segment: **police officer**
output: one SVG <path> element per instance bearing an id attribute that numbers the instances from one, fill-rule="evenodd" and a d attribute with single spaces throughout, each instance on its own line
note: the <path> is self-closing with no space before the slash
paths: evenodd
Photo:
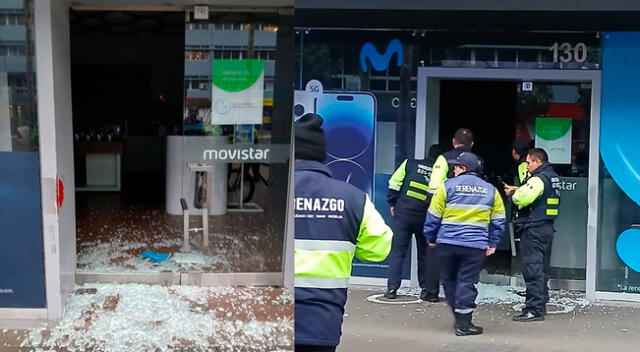
<path id="1" fill-rule="evenodd" d="M 417 260 L 419 285 L 422 289 L 420 296 L 422 300 L 434 303 L 439 301 L 439 272 L 435 255 L 435 249 L 428 249 L 422 230 L 427 209 L 432 195 L 428 191 L 428 185 L 432 170 L 432 166 L 436 158 L 441 152 L 437 145 L 431 145 L 426 159 L 405 159 L 390 178 L 387 198 L 392 216 L 394 217 L 395 229 L 389 261 L 389 269 L 387 285 L 387 290 L 384 295 L 388 299 L 397 299 L 397 291 L 401 283 L 401 274 L 406 255 L 410 250 L 411 239 L 415 234 L 417 249 Z"/>
<path id="2" fill-rule="evenodd" d="M 516 138 L 512 144 L 512 157 L 516 164 L 516 175 L 514 178 L 515 185 L 518 186 L 524 184 L 525 179 L 529 177 L 528 166 L 526 159 L 529 149 L 529 142 L 525 140 L 520 138 Z"/>
<path id="3" fill-rule="evenodd" d="M 529 151 L 526 158 L 528 165 L 528 170 L 531 175 L 522 186 L 518 187 L 505 185 L 505 192 L 508 196 L 512 196 L 512 201 L 519 208 L 515 225 L 515 230 L 521 237 L 520 243 L 523 265 L 523 274 L 526 286 L 526 295 L 525 306 L 522 313 L 513 317 L 514 321 L 522 322 L 539 321 L 544 320 L 546 313 L 546 304 L 549 300 L 548 287 L 550 260 L 554 228 L 554 222 L 558 215 L 560 199 L 560 181 L 559 176 L 548 161 L 548 154 L 542 148 L 534 148 Z"/>
<path id="4" fill-rule="evenodd" d="M 322 163 L 325 158 L 325 142 L 321 118 L 315 114 L 305 114 L 295 124 L 295 323 L 295 351 L 334 351 L 340 340 L 344 309 L 347 298 L 347 286 L 351 271 L 351 264 L 354 257 L 364 261 L 379 262 L 385 260 L 391 248 L 392 232 L 375 208 L 367 194 L 344 182 L 332 178 L 330 169 Z"/>
<path id="5" fill-rule="evenodd" d="M 440 260 L 441 279 L 448 304 L 454 313 L 455 321 L 455 335 L 460 336 L 483 334 L 483 328 L 472 324 L 472 315 L 476 305 L 475 300 L 478 294 L 476 287 L 485 258 L 493 254 L 504 232 L 506 221 L 504 205 L 501 196 L 495 187 L 478 176 L 478 171 L 482 166 L 481 160 L 472 152 L 464 152 L 448 163 L 454 166 L 454 178 L 448 180 L 438 189 L 431 202 L 424 227 L 424 234 L 430 246 L 439 248 L 437 254 Z"/>
<path id="6" fill-rule="evenodd" d="M 437 158 L 433 166 L 433 171 L 429 183 L 429 189 L 431 193 L 435 193 L 438 188 L 449 178 L 453 178 L 453 167 L 449 165 L 449 161 L 454 160 L 463 152 L 471 152 L 471 148 L 473 147 L 474 141 L 473 133 L 469 129 L 461 128 L 455 132 L 452 142 L 454 149 L 444 153 Z"/>

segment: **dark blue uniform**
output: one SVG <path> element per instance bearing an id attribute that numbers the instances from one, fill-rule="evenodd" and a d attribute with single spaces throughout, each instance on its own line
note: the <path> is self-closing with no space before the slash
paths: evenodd
<path id="1" fill-rule="evenodd" d="M 420 287 L 426 291 L 424 296 L 437 298 L 439 291 L 439 271 L 435 254 L 435 249 L 429 249 L 422 233 L 427 210 L 432 195 L 429 193 L 428 186 L 432 171 L 433 159 L 408 159 L 403 162 L 394 173 L 390 179 L 387 200 L 390 206 L 394 208 L 394 235 L 391 253 L 389 259 L 389 269 L 387 287 L 389 291 L 395 291 L 400 287 L 402 270 L 405 259 L 410 250 L 412 236 L 416 238 L 418 266 L 418 279 Z"/>
<path id="2" fill-rule="evenodd" d="M 347 292 L 348 281 L 351 274 L 351 264 L 354 257 L 366 261 L 379 262 L 384 260 L 390 251 L 392 232 L 375 209 L 368 196 L 350 184 L 332 178 L 328 167 L 317 161 L 297 161 L 295 167 L 295 338 L 296 350 L 332 350 L 339 344 Z"/>
<path id="3" fill-rule="evenodd" d="M 555 232 L 554 223 L 557 217 L 560 199 L 560 178 L 548 162 L 539 167 L 525 183 L 522 187 L 524 192 L 532 192 L 529 190 L 535 190 L 538 184 L 543 184 L 543 192 L 531 204 L 525 195 L 520 197 L 517 190 L 514 196 L 514 203 L 521 204 L 515 224 L 515 231 L 521 238 L 520 243 L 523 265 L 523 275 L 526 286 L 525 312 L 530 312 L 536 316 L 546 316 L 546 304 L 549 300 L 548 285 L 550 270 L 550 262 L 553 236 Z M 538 181 L 532 179 L 538 177 Z"/>

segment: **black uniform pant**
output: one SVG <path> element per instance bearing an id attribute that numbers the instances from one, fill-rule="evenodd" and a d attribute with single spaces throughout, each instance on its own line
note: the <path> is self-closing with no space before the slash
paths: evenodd
<path id="1" fill-rule="evenodd" d="M 427 290 L 428 295 L 437 295 L 439 292 L 439 272 L 435 249 L 428 248 L 423 231 L 424 218 L 413 218 L 409 219 L 398 216 L 394 218 L 395 228 L 392 244 L 392 248 L 389 257 L 389 269 L 387 286 L 389 290 L 395 290 L 400 287 L 402 270 L 406 256 L 410 253 L 411 243 L 411 239 L 415 235 L 417 247 L 418 271 L 418 278 L 420 287 Z"/>
<path id="2" fill-rule="evenodd" d="M 438 244 L 438 250 L 437 254 L 440 262 L 441 274 L 441 278 L 447 302 L 450 307 L 455 313 L 466 314 L 470 313 L 477 307 L 475 302 L 478 292 L 476 286 L 478 282 L 485 258 L 485 251 L 487 250 L 446 244 Z"/>
<path id="3" fill-rule="evenodd" d="M 532 225 L 528 224 L 519 228 L 520 236 L 520 246 L 522 255 L 523 269 L 523 275 L 526 286 L 526 297 L 524 310 L 532 313 L 537 316 L 546 315 L 546 305 L 549 300 L 548 283 L 550 272 L 550 262 L 553 236 L 555 231 L 553 222 L 548 221 Z"/>
<path id="4" fill-rule="evenodd" d="M 296 344 L 295 347 L 295 352 L 335 352 L 336 350 L 336 346 L 324 346 L 306 345 L 302 345 Z"/>

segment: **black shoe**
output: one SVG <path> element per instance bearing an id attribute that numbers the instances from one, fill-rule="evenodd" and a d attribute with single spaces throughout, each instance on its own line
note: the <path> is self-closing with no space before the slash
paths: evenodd
<path id="1" fill-rule="evenodd" d="M 439 296 L 436 294 L 429 294 L 427 290 L 426 289 L 422 289 L 420 296 L 420 298 L 423 302 L 424 301 L 431 303 L 436 303 L 440 302 Z"/>
<path id="2" fill-rule="evenodd" d="M 526 291 L 517 291 L 516 293 L 517 295 L 522 297 L 526 297 Z"/>
<path id="3" fill-rule="evenodd" d="M 389 290 L 389 289 L 384 293 L 384 297 L 388 299 L 395 299 L 397 298 L 397 294 L 396 291 L 398 290 Z"/>
<path id="4" fill-rule="evenodd" d="M 536 315 L 530 312 L 524 312 L 520 314 L 513 317 L 512 320 L 515 322 L 529 322 L 540 321 L 544 321 L 544 315 Z"/>
<path id="5" fill-rule="evenodd" d="M 472 313 L 464 314 L 454 313 L 456 322 L 455 323 L 455 336 L 467 336 L 478 335 L 483 334 L 483 328 L 475 325 L 472 322 Z"/>

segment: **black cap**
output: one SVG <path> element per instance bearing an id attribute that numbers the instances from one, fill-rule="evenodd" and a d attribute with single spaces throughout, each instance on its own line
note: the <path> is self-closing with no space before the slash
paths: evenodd
<path id="1" fill-rule="evenodd" d="M 467 170 L 467 172 L 478 172 L 482 170 L 482 161 L 474 153 L 468 152 L 463 152 L 454 160 L 449 160 L 449 164 L 453 166 L 458 165 L 464 166 Z"/>
<path id="2" fill-rule="evenodd" d="M 294 122 L 295 133 L 295 158 L 302 160 L 310 160 L 322 162 L 326 159 L 326 144 L 324 135 L 324 131 L 322 128 L 323 119 L 318 115 L 313 113 L 307 113 Z"/>

